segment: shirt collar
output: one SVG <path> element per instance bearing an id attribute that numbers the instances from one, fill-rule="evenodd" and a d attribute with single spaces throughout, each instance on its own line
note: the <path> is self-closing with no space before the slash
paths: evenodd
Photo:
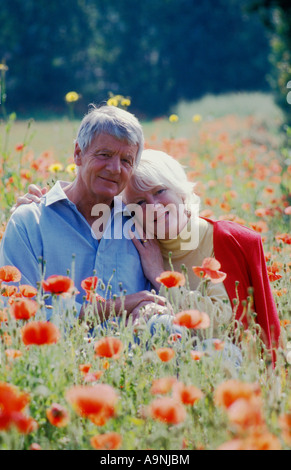
<path id="1" fill-rule="evenodd" d="M 63 189 L 64 188 L 70 183 L 63 181 L 57 181 L 55 184 L 48 193 L 44 196 L 45 200 L 45 206 L 49 206 L 61 200 L 68 200 L 68 199 Z"/>

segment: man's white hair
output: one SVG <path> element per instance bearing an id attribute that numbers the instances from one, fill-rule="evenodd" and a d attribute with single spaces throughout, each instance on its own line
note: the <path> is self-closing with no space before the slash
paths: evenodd
<path id="1" fill-rule="evenodd" d="M 117 107 L 105 105 L 98 107 L 92 104 L 92 109 L 84 117 L 79 128 L 76 139 L 82 152 L 86 150 L 90 144 L 93 138 L 99 135 L 104 134 L 110 135 L 118 139 L 133 145 L 138 145 L 138 152 L 135 161 L 135 166 L 139 164 L 144 145 L 144 137 L 141 125 L 137 118 L 131 113 Z"/>

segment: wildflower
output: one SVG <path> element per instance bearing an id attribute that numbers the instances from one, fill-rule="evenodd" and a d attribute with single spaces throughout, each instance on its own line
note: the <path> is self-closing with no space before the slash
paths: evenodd
<path id="1" fill-rule="evenodd" d="M 66 398 L 76 411 L 76 413 L 83 417 L 86 417 L 94 423 L 101 426 L 105 424 L 107 420 L 114 416 L 116 412 L 116 407 L 118 399 L 118 396 L 114 389 L 110 385 L 104 384 L 98 384 L 93 386 L 75 386 L 69 389 L 66 394 Z"/>
<path id="2" fill-rule="evenodd" d="M 245 451 L 245 450 L 262 451 L 281 450 L 281 446 L 280 442 L 277 437 L 272 434 L 268 432 L 254 432 L 244 438 L 237 438 L 227 442 L 218 447 L 217 450 L 224 450 L 222 451 L 230 450 Z"/>
<path id="3" fill-rule="evenodd" d="M 4 382 L 0 382 L 0 430 L 9 430 L 13 424 L 16 427 L 18 431 L 24 434 L 30 433 L 35 429 L 37 425 L 35 421 L 24 413 L 25 409 L 28 404 L 30 400 L 29 396 L 27 393 L 19 391 L 16 387 L 10 384 Z"/>
<path id="4" fill-rule="evenodd" d="M 175 377 L 163 377 L 158 379 L 153 380 L 152 385 L 150 391 L 150 393 L 154 395 L 159 394 L 165 394 L 169 393 L 172 389 L 173 385 L 178 381 Z"/>
<path id="5" fill-rule="evenodd" d="M 123 98 L 121 101 L 121 105 L 124 107 L 129 107 L 131 104 L 131 100 L 127 98 Z"/>
<path id="6" fill-rule="evenodd" d="M 166 286 L 167 288 L 184 286 L 183 285 L 185 284 L 185 279 L 184 275 L 178 272 L 174 271 L 164 271 L 161 275 L 156 278 L 157 282 L 159 282 Z"/>
<path id="7" fill-rule="evenodd" d="M 33 443 L 31 444 L 29 449 L 33 451 L 38 451 L 42 450 L 41 446 L 37 443 Z"/>
<path id="8" fill-rule="evenodd" d="M 54 426 L 60 428 L 67 426 L 69 422 L 69 416 L 68 412 L 64 407 L 57 403 L 53 403 L 50 408 L 49 407 L 46 411 L 46 415 L 49 422 Z"/>
<path id="9" fill-rule="evenodd" d="M 291 235 L 287 233 L 281 233 L 283 234 L 279 234 L 275 236 L 275 239 L 279 242 L 281 241 L 282 242 L 286 244 L 287 244 L 291 245 Z"/>
<path id="10" fill-rule="evenodd" d="M 227 409 L 227 415 L 230 422 L 234 425 L 241 431 L 245 430 L 249 430 L 255 427 L 263 426 L 264 422 L 262 414 L 262 410 L 261 401 L 259 397 L 252 397 L 246 399 L 242 398 L 235 400 Z"/>
<path id="11" fill-rule="evenodd" d="M 79 369 L 82 374 L 87 374 L 91 368 L 93 366 L 89 363 L 87 364 L 83 364 L 79 365 Z"/>
<path id="12" fill-rule="evenodd" d="M 122 442 L 122 438 L 120 434 L 115 432 L 107 432 L 109 433 L 94 435 L 90 440 L 90 442 L 93 448 L 97 450 L 115 450 L 120 448 Z"/>
<path id="13" fill-rule="evenodd" d="M 167 342 L 170 344 L 176 343 L 178 341 L 182 338 L 182 335 L 178 333 L 175 333 L 171 334 L 168 338 Z"/>
<path id="14" fill-rule="evenodd" d="M 109 106 L 113 106 L 117 107 L 118 105 L 118 99 L 114 98 L 116 97 L 112 97 L 107 100 L 107 105 Z"/>
<path id="15" fill-rule="evenodd" d="M 236 400 L 240 399 L 244 399 L 249 400 L 255 396 L 260 396 L 260 389 L 258 384 L 254 383 L 246 383 L 233 379 L 220 383 L 215 392 L 215 402 L 216 404 L 225 408 L 229 408 Z"/>
<path id="16" fill-rule="evenodd" d="M 76 92 L 74 91 L 70 91 L 72 92 L 68 92 L 65 96 L 65 99 L 67 103 L 70 103 L 78 101 L 80 99 L 80 95 Z"/>
<path id="17" fill-rule="evenodd" d="M 15 150 L 18 152 L 22 151 L 24 149 L 25 145 L 23 144 L 19 144 L 15 146 Z"/>
<path id="18" fill-rule="evenodd" d="M 67 166 L 65 169 L 66 172 L 70 174 L 74 174 L 76 171 L 76 166 L 77 168 L 76 164 L 73 163 L 68 165 Z"/>
<path id="19" fill-rule="evenodd" d="M 157 398 L 150 404 L 149 409 L 149 413 L 152 418 L 159 421 L 170 424 L 175 425 L 180 423 L 185 420 L 187 415 L 186 410 L 182 403 L 173 398 L 169 397 L 165 397 L 161 398 Z"/>
<path id="20" fill-rule="evenodd" d="M 34 297 L 36 296 L 38 291 L 37 290 L 35 287 L 28 285 L 20 285 L 19 288 L 19 290 L 22 296 L 25 297 L 29 298 Z"/>
<path id="21" fill-rule="evenodd" d="M 38 309 L 38 304 L 34 300 L 28 299 L 16 299 L 10 306 L 10 312 L 15 319 L 18 320 L 28 320 L 35 315 Z"/>
<path id="22" fill-rule="evenodd" d="M 25 325 L 21 330 L 22 340 L 25 345 L 37 345 L 39 346 L 47 344 L 53 344 L 57 342 L 60 338 L 60 332 L 56 326 L 52 323 L 49 322 L 36 321 L 30 322 Z"/>
<path id="23" fill-rule="evenodd" d="M 113 337 L 104 337 L 97 341 L 94 345 L 94 351 L 96 356 L 116 359 L 120 356 L 123 346 L 122 342 L 117 338 Z"/>
<path id="24" fill-rule="evenodd" d="M 103 371 L 94 371 L 96 372 L 92 372 L 85 374 L 85 375 L 83 379 L 85 383 L 95 382 L 96 381 L 100 379 L 103 374 Z"/>
<path id="25" fill-rule="evenodd" d="M 12 285 L 11 286 L 4 284 L 2 284 L 1 287 L 1 295 L 5 297 L 15 297 L 13 296 L 17 295 L 18 290 L 16 286 Z"/>
<path id="26" fill-rule="evenodd" d="M 21 279 L 21 274 L 19 270 L 15 267 L 11 266 L 4 266 L 0 268 L 0 285 L 2 281 L 7 282 L 19 282 Z"/>
<path id="27" fill-rule="evenodd" d="M 175 114 L 171 114 L 169 117 L 169 121 L 172 123 L 178 122 L 179 118 L 178 115 Z"/>
<path id="28" fill-rule="evenodd" d="M 62 164 L 60 163 L 55 163 L 51 164 L 48 168 L 48 171 L 52 173 L 56 173 L 62 171 L 63 171 L 64 168 Z"/>
<path id="29" fill-rule="evenodd" d="M 16 349 L 11 349 L 9 348 L 5 350 L 5 354 L 7 358 L 13 360 L 18 358 L 22 356 L 22 352 L 21 351 Z"/>
<path id="30" fill-rule="evenodd" d="M 198 311 L 199 310 L 186 310 L 180 312 L 176 314 L 174 318 L 173 323 L 190 329 L 205 329 L 209 327 L 210 325 L 210 319 L 207 313 Z"/>
<path id="31" fill-rule="evenodd" d="M 73 281 L 69 277 L 60 275 L 53 275 L 49 277 L 48 276 L 47 280 L 42 281 L 42 286 L 45 292 L 49 292 L 53 294 L 57 294 L 57 295 L 68 292 L 72 289 L 73 285 Z"/>
<path id="32" fill-rule="evenodd" d="M 168 362 L 173 359 L 175 355 L 175 351 L 174 350 L 170 348 L 164 347 L 165 348 L 160 348 L 156 349 L 156 352 L 159 358 L 162 362 Z"/>
<path id="33" fill-rule="evenodd" d="M 5 65 L 7 64 L 0 63 L 0 71 L 4 71 L 5 72 L 9 70 L 8 66 Z"/>
<path id="34" fill-rule="evenodd" d="M 192 121 L 195 123 L 200 122 L 202 120 L 202 116 L 200 114 L 196 114 L 192 117 Z"/>
<path id="35" fill-rule="evenodd" d="M 98 282 L 98 278 L 97 276 L 93 276 L 85 279 L 81 282 L 81 286 L 86 292 L 89 291 L 94 291 L 97 287 Z"/>
<path id="36" fill-rule="evenodd" d="M 191 352 L 190 350 L 190 355 L 192 359 L 192 360 L 199 361 L 205 354 L 204 352 L 192 350 Z"/>
<path id="37" fill-rule="evenodd" d="M 270 282 L 274 282 L 282 278 L 282 276 L 276 272 L 275 273 L 269 265 L 267 268 L 267 271 L 269 279 Z"/>
<path id="38" fill-rule="evenodd" d="M 182 402 L 183 404 L 188 405 L 193 405 L 198 401 L 204 397 L 204 395 L 201 390 L 193 385 L 185 385 L 181 382 L 179 382 L 173 385 L 173 398 L 174 398 Z"/>
<path id="39" fill-rule="evenodd" d="M 291 206 L 289 206 L 284 209 L 284 213 L 287 215 L 291 215 Z"/>
<path id="40" fill-rule="evenodd" d="M 213 341 L 214 349 L 217 351 L 223 350 L 225 346 L 225 342 L 223 341 L 218 339 L 214 339 Z"/>
<path id="41" fill-rule="evenodd" d="M 196 266 L 192 267 L 193 272 L 199 277 L 210 279 L 212 283 L 218 283 L 223 282 L 227 275 L 219 270 L 221 266 L 220 262 L 218 261 L 214 258 L 205 258 L 202 263 L 202 266 Z"/>

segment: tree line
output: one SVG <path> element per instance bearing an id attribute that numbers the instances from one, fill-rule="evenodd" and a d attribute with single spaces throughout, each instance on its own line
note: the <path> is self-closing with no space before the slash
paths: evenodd
<path id="1" fill-rule="evenodd" d="M 68 91 L 75 91 L 83 97 L 76 105 L 82 113 L 89 102 L 98 103 L 107 99 L 110 92 L 131 98 L 133 111 L 144 117 L 152 118 L 167 113 L 171 107 L 181 99 L 189 100 L 198 98 L 208 93 L 221 93 L 231 91 L 265 91 L 275 89 L 286 105 L 288 71 L 290 67 L 290 17 L 286 19 L 286 12 L 290 15 L 290 7 L 282 1 L 262 0 L 146 0 L 139 2 L 131 0 L 43 0 L 1 0 L 0 17 L 0 63 L 6 65 L 5 83 L 6 103 L 7 108 L 23 114 L 37 110 L 46 113 L 63 113 L 66 105 L 64 97 Z M 284 77 L 276 67 L 283 61 Z"/>

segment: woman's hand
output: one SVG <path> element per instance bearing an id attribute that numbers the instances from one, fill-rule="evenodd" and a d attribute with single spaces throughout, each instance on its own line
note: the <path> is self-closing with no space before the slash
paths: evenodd
<path id="1" fill-rule="evenodd" d="M 131 239 L 139 253 L 141 260 L 142 265 L 145 276 L 151 283 L 157 292 L 160 290 L 161 284 L 155 280 L 164 270 L 163 260 L 160 248 L 157 239 L 144 239 L 146 238 L 137 239 L 131 231 Z"/>
<path id="2" fill-rule="evenodd" d="M 30 184 L 28 188 L 28 193 L 27 193 L 23 196 L 18 197 L 16 202 L 14 206 L 10 209 L 12 214 L 18 206 L 25 204 L 29 204 L 33 202 L 39 203 L 42 196 L 47 193 L 47 189 L 46 187 L 42 188 L 34 184 Z"/>

